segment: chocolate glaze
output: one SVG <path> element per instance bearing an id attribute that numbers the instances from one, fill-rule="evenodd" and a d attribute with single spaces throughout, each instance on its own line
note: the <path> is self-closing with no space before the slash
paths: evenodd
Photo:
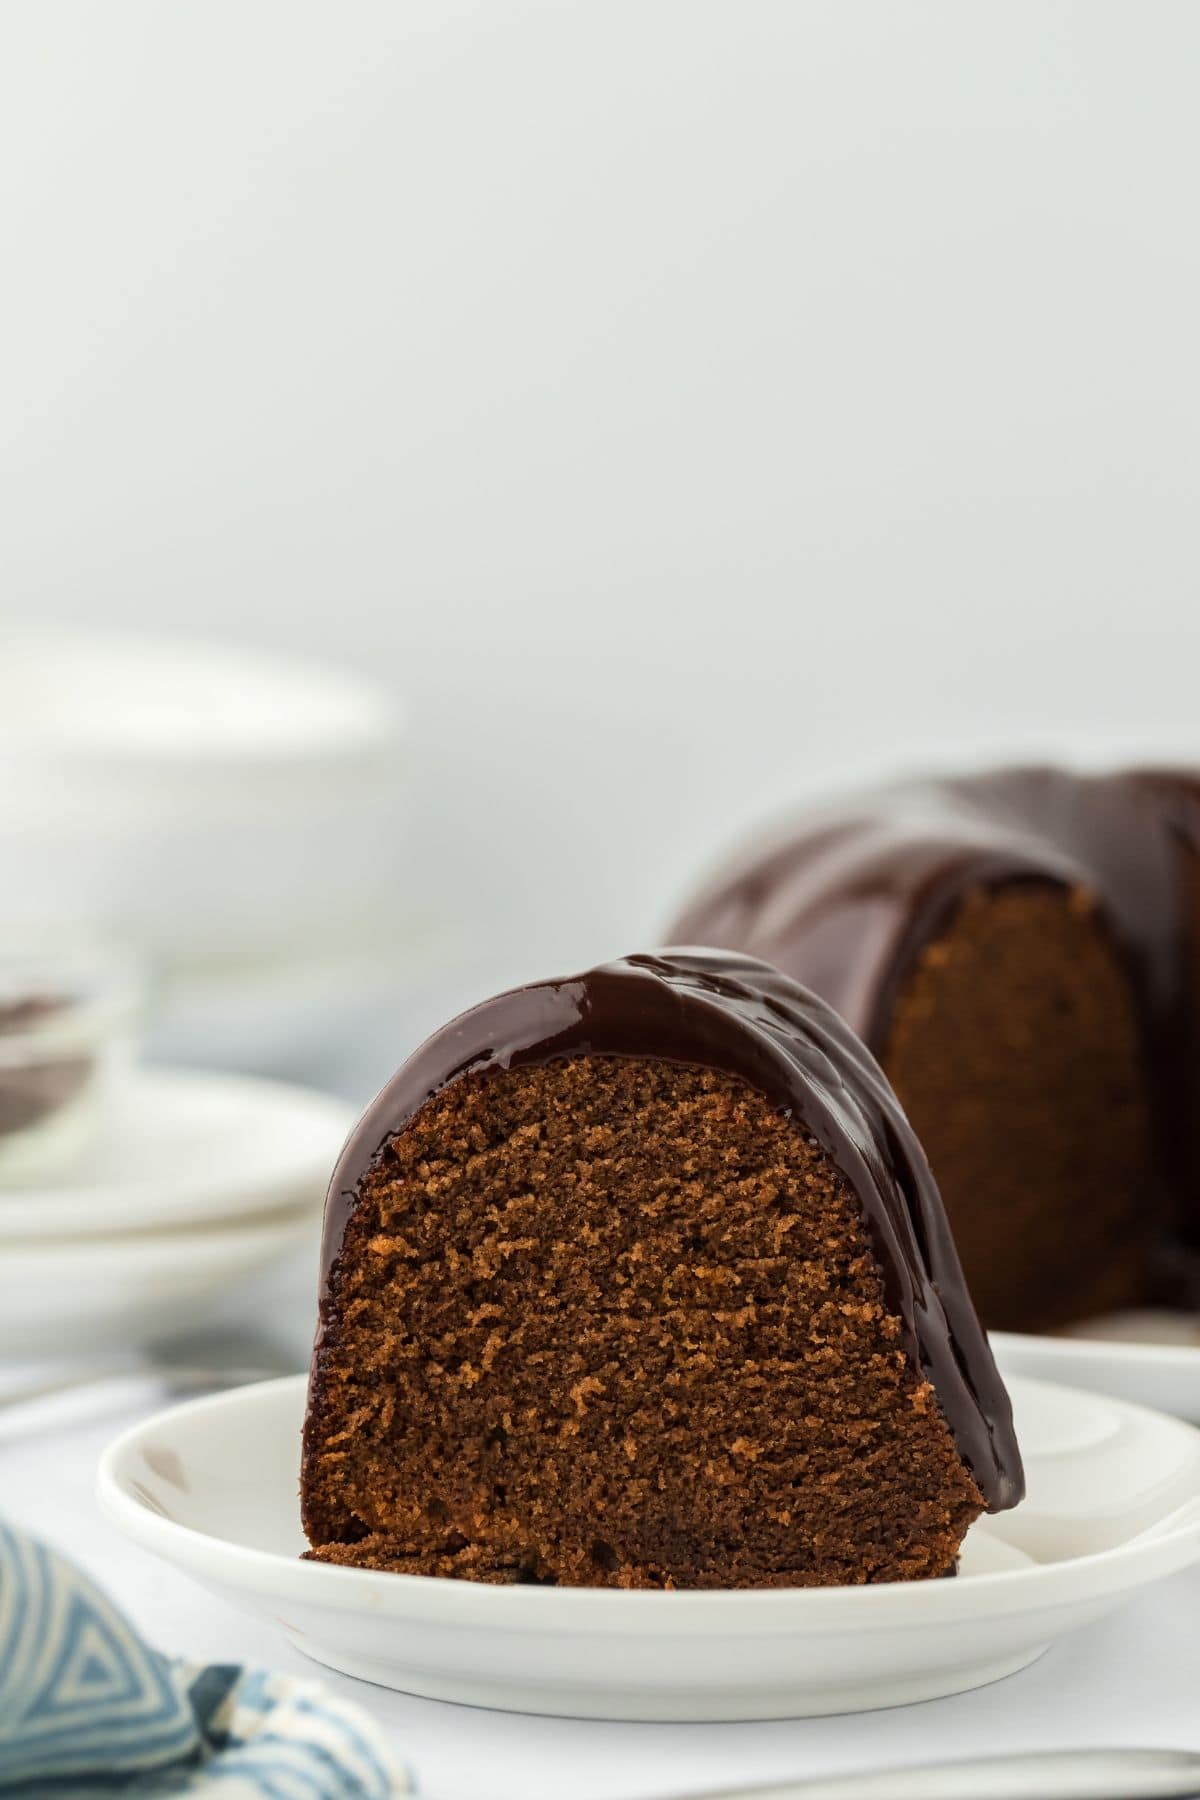
<path id="1" fill-rule="evenodd" d="M 895 999 L 925 946 L 938 934 L 968 892 L 1022 880 L 1048 881 L 1087 891 L 1131 978 L 1141 1019 L 1163 1161 L 1162 1184 L 1176 1221 L 1177 1245 L 1200 1242 L 1200 1133 L 1196 1128 L 1198 1049 L 1195 970 L 1200 829 L 1200 774 L 1164 769 L 1089 776 L 1043 766 L 887 787 L 802 818 L 749 846 L 690 902 L 672 927 L 672 935 L 762 956 L 812 988 L 842 1014 L 877 1056 L 884 1055 Z"/>
<path id="2" fill-rule="evenodd" d="M 49 1058 L 37 1052 L 36 1036 L 26 1059 L 13 1063 L 0 1055 L 0 1138 L 29 1130 L 67 1105 L 82 1090 L 94 1069 L 94 1058 L 78 1055 Z M 67 1010 L 69 1000 L 55 995 L 30 994 L 14 1000 L 0 1001 L 0 1039 L 30 1032 Z"/>
<path id="3" fill-rule="evenodd" d="M 877 1063 L 832 1009 L 776 969 L 750 957 L 683 948 L 614 962 L 569 979 L 536 984 L 500 995 L 451 1022 L 419 1048 L 371 1105 L 344 1148 L 330 1184 L 324 1225 L 322 1325 L 333 1319 L 329 1280 L 363 1176 L 376 1156 L 431 1096 L 466 1074 L 528 1066 L 582 1054 L 660 1059 L 718 1069 L 748 1082 L 817 1139 L 859 1198 L 892 1308 L 903 1323 L 907 1355 L 932 1383 L 957 1445 L 991 1512 L 1014 1506 L 1025 1490 L 1010 1405 L 968 1296 L 946 1220 L 926 1159 Z"/>

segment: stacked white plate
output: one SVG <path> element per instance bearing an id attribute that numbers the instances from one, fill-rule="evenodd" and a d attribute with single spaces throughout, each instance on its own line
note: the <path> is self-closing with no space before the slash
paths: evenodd
<path id="1" fill-rule="evenodd" d="M 353 1116 L 341 1102 L 307 1090 L 267 1081 L 192 1071 L 144 1068 L 114 1086 L 98 1141 L 75 1169 L 37 1185 L 0 1189 L 0 1356 L 11 1361 L 129 1348 L 196 1330 L 259 1274 L 290 1258 L 311 1260 L 314 1282 L 321 1208 L 328 1177 Z"/>
<path id="2" fill-rule="evenodd" d="M 1032 1376 L 1154 1407 L 1200 1425 L 1200 1319 L 1196 1315 L 1147 1309 L 1087 1321 L 1058 1336 L 993 1332 L 990 1339 L 1004 1376 Z"/>

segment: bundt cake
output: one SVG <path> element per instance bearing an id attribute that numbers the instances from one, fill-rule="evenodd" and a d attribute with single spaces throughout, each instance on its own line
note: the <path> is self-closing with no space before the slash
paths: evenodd
<path id="1" fill-rule="evenodd" d="M 1137 1303 L 1197 1304 L 1200 1209 L 1200 775 L 1145 770 L 1103 776 L 1038 767 L 895 786 L 812 813 L 744 851 L 686 907 L 671 929 L 688 940 L 761 955 L 816 991 L 839 1012 L 878 1057 L 929 1157 L 979 1314 L 988 1327 L 1043 1330 Z"/>
<path id="2" fill-rule="evenodd" d="M 486 1582 L 643 1587 L 767 1587 L 904 1580 L 949 1574 L 971 1520 L 1019 1500 L 1023 1477 L 1007 1398 L 973 1311 L 927 1162 L 877 1064 L 827 1005 L 772 967 L 743 956 L 688 950 L 637 957 L 498 996 L 450 1023 L 414 1054 L 368 1110 L 337 1164 L 326 1208 L 322 1313 L 310 1380 L 301 1480 L 303 1522 L 313 1559 Z"/>

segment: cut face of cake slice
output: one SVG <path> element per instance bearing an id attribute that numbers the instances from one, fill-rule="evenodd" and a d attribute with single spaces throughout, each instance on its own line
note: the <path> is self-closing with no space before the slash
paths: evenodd
<path id="1" fill-rule="evenodd" d="M 967 1295 L 928 1165 L 877 1065 L 834 1013 L 775 969 L 746 957 L 691 950 L 636 957 L 497 997 L 448 1025 L 411 1058 L 366 1114 L 338 1163 L 326 1212 L 324 1293 L 304 1442 L 301 1503 L 312 1555 L 328 1562 L 485 1581 L 638 1587 L 767 1587 L 904 1580 L 948 1574 L 972 1519 L 1017 1503 L 1023 1486 L 1009 1405 Z"/>

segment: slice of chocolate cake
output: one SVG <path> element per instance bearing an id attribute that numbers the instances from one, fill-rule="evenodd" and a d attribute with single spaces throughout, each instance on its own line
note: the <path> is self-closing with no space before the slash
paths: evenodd
<path id="1" fill-rule="evenodd" d="M 1024 1488 L 1008 1400 L 973 1312 L 928 1164 L 876 1062 L 826 1004 L 768 965 L 734 954 L 689 950 L 637 957 L 496 997 L 449 1024 L 411 1058 L 369 1109 L 339 1160 L 326 1209 L 324 1293 L 304 1441 L 301 1508 L 312 1556 L 335 1563 L 485 1581 L 640 1587 L 765 1587 L 906 1580 L 950 1573 L 966 1529 L 980 1512 L 1014 1506 Z"/>

